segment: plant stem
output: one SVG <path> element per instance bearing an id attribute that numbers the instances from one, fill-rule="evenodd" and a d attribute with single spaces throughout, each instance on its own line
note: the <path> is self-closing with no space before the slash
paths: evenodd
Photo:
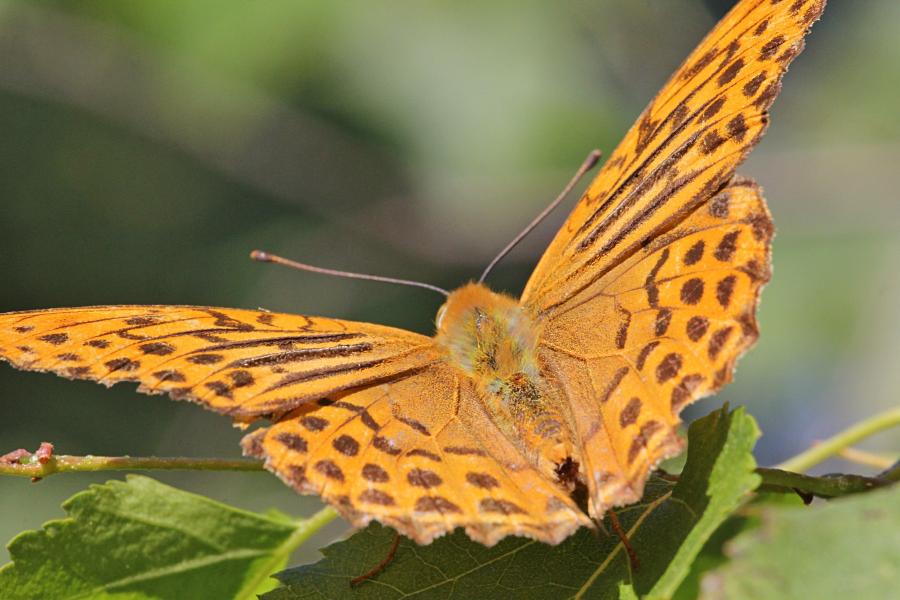
<path id="1" fill-rule="evenodd" d="M 878 478 L 883 479 L 887 481 L 894 482 L 900 482 L 900 461 L 897 461 L 894 465 L 882 472 L 878 474 Z"/>
<path id="2" fill-rule="evenodd" d="M 291 536 L 290 541 L 292 545 L 288 547 L 292 551 L 298 547 L 325 525 L 329 523 L 339 516 L 336 510 L 330 506 L 325 506 L 313 515 L 298 522 L 297 531 Z"/>
<path id="3" fill-rule="evenodd" d="M 772 491 L 787 492 L 795 491 L 825 498 L 829 498 L 867 491 L 890 484 L 889 480 L 881 477 L 873 478 L 850 474 L 845 474 L 823 477 L 817 477 L 771 468 L 757 468 L 756 473 L 762 476 L 762 484 L 760 489 Z"/>
<path id="4" fill-rule="evenodd" d="M 278 564 L 289 556 L 319 530 L 339 516 L 335 509 L 329 506 L 325 506 L 313 515 L 307 518 L 297 520 L 295 530 L 278 548 L 273 554 L 265 568 L 260 569 L 258 579 L 248 582 L 236 597 L 241 598 L 257 597 L 255 592 L 263 580 L 272 576 L 272 570 L 276 569 Z"/>
<path id="5" fill-rule="evenodd" d="M 32 456 L 16 462 L 0 462 L 0 475 L 10 475 L 40 479 L 56 473 L 69 472 L 90 472 L 120 470 L 188 470 L 211 471 L 263 471 L 262 461 L 251 459 L 229 459 L 178 457 L 146 457 L 76 456 L 64 455 L 52 456 L 43 463 Z"/>
<path id="6" fill-rule="evenodd" d="M 900 425 L 900 406 L 878 414 L 850 427 L 830 438 L 819 443 L 805 451 L 774 467 L 785 471 L 803 472 L 831 457 L 843 449 L 852 445 L 869 436 L 886 429 Z"/>
<path id="7" fill-rule="evenodd" d="M 891 467 L 900 457 L 896 456 L 892 457 L 857 449 L 852 447 L 841 449 L 837 454 L 840 458 L 860 465 L 878 468 L 883 470 Z"/>

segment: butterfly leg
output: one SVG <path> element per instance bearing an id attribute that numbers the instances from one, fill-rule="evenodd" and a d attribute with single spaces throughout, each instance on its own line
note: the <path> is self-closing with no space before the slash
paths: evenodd
<path id="1" fill-rule="evenodd" d="M 636 552 L 632 546 L 623 527 L 622 526 L 614 510 L 608 508 L 607 512 L 612 528 L 621 541 L 626 552 L 629 558 L 630 565 L 632 571 L 636 571 L 640 568 L 640 563 Z"/>
<path id="2" fill-rule="evenodd" d="M 401 535 L 395 532 L 392 543 L 386 555 L 377 565 L 367 572 L 356 577 L 350 580 L 350 586 L 354 587 L 374 577 L 384 570 L 393 560 L 399 545 Z"/>

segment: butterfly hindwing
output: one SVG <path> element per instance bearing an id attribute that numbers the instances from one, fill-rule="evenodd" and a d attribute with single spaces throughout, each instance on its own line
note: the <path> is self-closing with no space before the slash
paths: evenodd
<path id="1" fill-rule="evenodd" d="M 375 519 L 420 543 L 427 543 L 457 527 L 463 527 L 472 539 L 491 546 L 507 535 L 522 535 L 555 544 L 590 522 L 563 490 L 541 476 L 520 454 L 489 419 L 470 382 L 449 365 L 435 365 L 416 374 L 358 390 L 339 394 L 289 414 L 268 428 L 250 434 L 243 440 L 246 454 L 266 459 L 266 466 L 301 493 L 320 495 L 353 524 L 360 527 Z"/>
<path id="2" fill-rule="evenodd" d="M 660 237 L 577 296 L 570 310 L 560 311 L 545 326 L 542 347 L 543 359 L 569 399 L 592 503 L 592 514 L 599 517 L 607 507 L 639 500 L 648 471 L 661 460 L 677 453 L 682 445 L 676 435 L 680 411 L 695 399 L 712 393 L 731 380 L 734 363 L 757 339 L 756 306 L 762 286 L 769 280 L 772 222 L 759 188 L 750 180 L 738 177 L 724 189 L 694 210 L 677 228 Z M 596 336 L 585 336 L 585 324 L 604 318 Z"/>

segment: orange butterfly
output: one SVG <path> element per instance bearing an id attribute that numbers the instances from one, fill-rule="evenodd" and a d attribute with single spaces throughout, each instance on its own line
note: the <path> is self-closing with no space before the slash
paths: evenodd
<path id="1" fill-rule="evenodd" d="M 757 338 L 755 311 L 759 291 L 769 278 L 771 219 L 757 185 L 733 172 L 762 134 L 785 68 L 801 50 L 805 33 L 824 9 L 824 0 L 743 0 L 717 25 L 649 105 L 585 193 L 541 259 L 518 301 L 473 282 L 451 293 L 438 314 L 434 338 L 373 324 L 259 311 L 180 306 L 107 306 L 0 314 L 0 355 L 16 367 L 102 382 L 138 381 L 140 390 L 190 400 L 244 423 L 267 417 L 272 424 L 245 437 L 242 447 L 299 492 L 320 495 L 356 527 L 375 519 L 422 544 L 460 526 L 473 539 L 490 546 L 510 534 L 556 544 L 609 509 L 639 500 L 649 471 L 683 448 L 676 431 L 683 407 L 729 382 L 735 361 Z M 587 514 L 571 498 L 577 485 L 586 490 Z"/>

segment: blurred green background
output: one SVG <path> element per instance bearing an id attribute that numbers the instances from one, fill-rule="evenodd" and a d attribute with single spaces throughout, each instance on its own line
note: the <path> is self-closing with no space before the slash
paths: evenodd
<path id="1" fill-rule="evenodd" d="M 592 147 L 609 152 L 664 81 L 732 1 L 657 0 L 389 2 L 146 0 L 127 2 L 0 1 L 0 310 L 117 303 L 188 303 L 269 309 L 374 321 L 430 333 L 440 297 L 426 291 L 322 277 L 249 262 L 247 253 L 258 247 L 323 266 L 412 278 L 451 288 L 478 274 L 491 257 L 554 196 Z M 703 414 L 724 400 L 748 406 L 765 431 L 757 455 L 764 465 L 783 459 L 853 422 L 897 403 L 900 382 L 900 130 L 900 2 L 831 0 L 773 109 L 773 127 L 741 171 L 763 184 L 777 225 L 773 281 L 762 296 L 760 343 L 741 363 L 734 385 L 691 411 Z M 240 433 L 226 419 L 159 397 L 139 397 L 129 385 L 111 389 L 1 367 L 0 372 L 0 452 L 52 440 L 61 454 L 237 456 Z M 88 484 L 121 475 L 59 475 L 35 485 L 21 479 L 0 478 L 0 541 L 63 514 L 58 503 Z M 155 474 L 159 479 L 242 507 L 310 514 L 318 501 L 296 495 L 268 474 Z M 496 270 L 492 285 L 516 293 L 567 210 L 561 210 Z M 295 560 L 313 559 L 313 548 L 344 531 L 336 522 Z M 884 434 L 865 447 L 897 452 L 899 435 Z M 865 470 L 837 461 L 825 468 Z"/>

